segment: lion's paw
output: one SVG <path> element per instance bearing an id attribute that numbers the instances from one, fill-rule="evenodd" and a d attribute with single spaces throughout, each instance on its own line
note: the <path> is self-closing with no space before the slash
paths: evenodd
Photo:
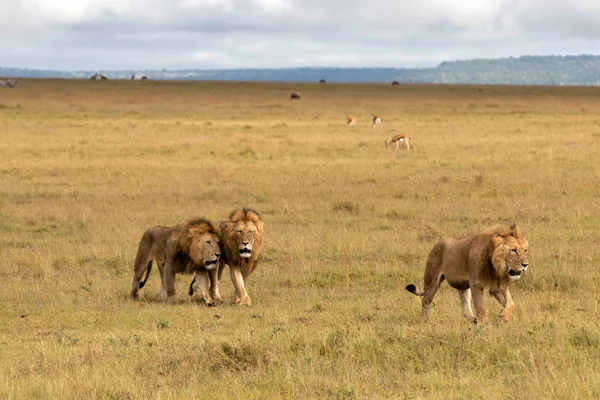
<path id="1" fill-rule="evenodd" d="M 249 296 L 245 296 L 244 298 L 235 296 L 237 297 L 234 298 L 234 304 L 236 304 L 242 306 L 250 306 L 251 304 L 251 300 Z"/>

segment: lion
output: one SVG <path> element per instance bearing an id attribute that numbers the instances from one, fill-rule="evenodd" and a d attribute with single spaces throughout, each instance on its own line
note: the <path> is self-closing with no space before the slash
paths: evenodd
<path id="1" fill-rule="evenodd" d="M 161 299 L 172 299 L 175 295 L 175 273 L 195 274 L 195 279 L 200 285 L 203 299 L 207 305 L 212 306 L 216 301 L 220 301 L 217 284 L 218 264 L 221 258 L 221 252 L 217 226 L 205 218 L 189 218 L 174 226 L 155 226 L 147 230 L 143 235 L 140 241 L 134 267 L 134 275 L 131 292 L 131 298 L 138 298 L 138 292 L 146 283 L 150 274 L 153 261 L 158 264 L 161 280 Z M 140 282 L 143 272 L 147 272 L 144 280 Z"/>
<path id="2" fill-rule="evenodd" d="M 509 320 L 511 311 L 515 306 L 508 288 L 509 282 L 519 280 L 528 267 L 528 241 L 515 223 L 510 226 L 504 224 L 495 226 L 471 237 L 463 238 L 442 238 L 433 247 L 427 258 L 424 276 L 424 291 L 418 292 L 414 284 L 407 285 L 406 290 L 418 296 L 422 296 L 422 316 L 425 320 L 429 319 L 431 302 L 444 279 L 459 292 L 462 305 L 462 313 L 471 323 L 486 323 L 489 317 L 484 304 L 484 289 L 489 287 L 489 293 L 497 299 L 503 307 L 497 321 L 505 322 Z M 471 308 L 471 294 L 475 305 L 476 317 Z"/>
<path id="3" fill-rule="evenodd" d="M 227 220 L 219 223 L 220 238 L 223 255 L 219 261 L 218 280 L 220 280 L 225 267 L 229 266 L 230 275 L 235 289 L 234 304 L 245 305 L 251 305 L 251 299 L 246 290 L 246 278 L 256 269 L 261 253 L 264 234 L 262 221 L 258 212 L 249 208 L 244 208 L 233 211 Z M 191 283 L 189 289 L 190 296 L 194 293 L 195 278 Z"/>

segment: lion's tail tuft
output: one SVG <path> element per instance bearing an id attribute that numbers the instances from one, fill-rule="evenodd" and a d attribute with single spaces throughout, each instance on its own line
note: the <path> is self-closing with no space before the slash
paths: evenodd
<path id="1" fill-rule="evenodd" d="M 417 290 L 415 285 L 413 284 L 408 284 L 405 288 L 406 290 L 415 295 L 419 296 L 423 296 L 425 293 L 425 291 L 419 292 Z"/>

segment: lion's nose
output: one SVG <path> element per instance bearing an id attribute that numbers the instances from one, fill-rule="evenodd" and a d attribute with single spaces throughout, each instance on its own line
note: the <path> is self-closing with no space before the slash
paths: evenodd
<path id="1" fill-rule="evenodd" d="M 251 242 L 248 241 L 243 241 L 242 244 L 246 246 Z"/>
<path id="2" fill-rule="evenodd" d="M 523 263 L 521 264 L 523 268 L 527 268 L 529 264 L 527 263 Z"/>

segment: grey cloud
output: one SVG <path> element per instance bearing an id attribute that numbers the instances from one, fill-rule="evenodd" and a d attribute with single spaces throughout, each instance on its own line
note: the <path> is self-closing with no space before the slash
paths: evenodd
<path id="1" fill-rule="evenodd" d="M 345 0 L 181 0 L 177 1 L 161 0 L 79 0 L 78 4 L 90 4 L 78 12 L 68 9 L 70 0 L 44 0 L 45 7 L 35 7 L 43 0 L 0 0 L 0 44 L 5 50 L 0 55 L 0 65 L 40 68 L 88 69 L 105 68 L 191 68 L 325 66 L 390 66 L 401 67 L 430 66 L 447 59 L 516 56 L 523 54 L 536 54 L 594 52 L 600 35 L 600 6 L 589 0 L 573 0 L 567 3 L 554 0 L 455 0 L 451 1 Z M 56 8 L 47 6 L 53 1 Z"/>

